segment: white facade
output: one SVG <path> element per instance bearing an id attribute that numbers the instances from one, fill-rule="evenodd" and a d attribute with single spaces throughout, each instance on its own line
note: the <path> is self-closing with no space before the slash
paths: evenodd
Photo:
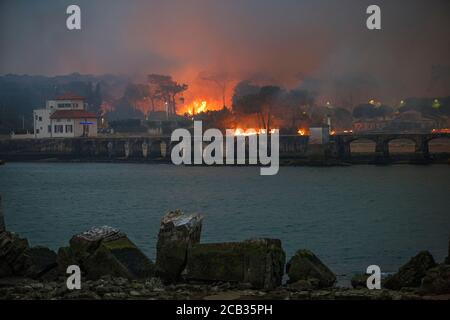
<path id="1" fill-rule="evenodd" d="M 80 136 L 82 135 L 75 135 L 74 125 L 75 121 L 74 120 L 76 119 L 50 119 L 52 128 L 51 137 L 56 138 L 68 138 L 73 137 Z"/>
<path id="2" fill-rule="evenodd" d="M 52 130 L 50 116 L 54 111 L 55 110 L 49 109 L 38 109 L 33 111 L 34 131 L 34 137 L 37 138 L 44 138 L 51 137 Z"/>
<path id="3" fill-rule="evenodd" d="M 310 127 L 309 130 L 309 139 L 308 143 L 311 144 L 327 144 L 329 141 L 329 128 L 328 126 L 325 126 L 321 127 Z"/>
<path id="4" fill-rule="evenodd" d="M 63 109 L 68 110 L 84 110 L 85 108 L 83 100 L 63 99 L 60 99 L 56 100 L 48 100 L 46 103 L 46 109 L 55 110 L 59 110 Z"/>
<path id="5" fill-rule="evenodd" d="M 96 116 L 85 111 L 83 99 L 77 97 L 69 98 L 71 97 L 64 98 L 46 101 L 46 109 L 38 109 L 33 111 L 34 127 L 34 138 L 62 138 L 85 137 L 93 137 L 97 135 L 97 121 Z"/>

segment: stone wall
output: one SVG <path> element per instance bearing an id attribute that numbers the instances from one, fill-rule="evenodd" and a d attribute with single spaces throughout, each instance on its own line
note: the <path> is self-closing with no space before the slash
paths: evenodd
<path id="1" fill-rule="evenodd" d="M 144 137 L 122 138 L 117 137 L 99 138 L 64 138 L 42 139 L 4 140 L 0 140 L 0 159 L 8 161 L 28 161 L 53 158 L 59 160 L 64 160 L 79 159 L 96 161 L 107 160 L 137 161 L 156 160 L 165 160 L 170 159 L 171 147 L 176 143 L 171 143 L 169 135 L 162 137 Z M 307 137 L 292 137 L 280 137 L 280 158 L 287 157 L 292 158 L 305 156 L 308 139 Z"/>

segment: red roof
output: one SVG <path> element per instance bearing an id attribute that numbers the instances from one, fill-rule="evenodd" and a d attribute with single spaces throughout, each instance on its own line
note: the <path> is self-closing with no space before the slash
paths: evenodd
<path id="1" fill-rule="evenodd" d="M 60 95 L 55 98 L 55 100 L 84 100 L 84 97 L 82 97 L 78 95 L 71 93 L 65 93 L 67 94 Z"/>
<path id="2" fill-rule="evenodd" d="M 66 119 L 71 118 L 75 119 L 84 118 L 97 118 L 97 116 L 84 110 L 80 110 L 74 109 L 76 110 L 58 110 L 53 113 L 50 117 L 52 119 Z"/>

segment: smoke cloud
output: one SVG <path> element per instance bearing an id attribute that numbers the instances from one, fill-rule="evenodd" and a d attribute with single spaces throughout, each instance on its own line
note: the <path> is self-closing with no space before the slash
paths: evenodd
<path id="1" fill-rule="evenodd" d="M 366 9 L 373 1 L 359 0 L 330 1 L 320 0 L 264 0 L 228 1 L 220 0 L 146 1 L 136 0 L 122 1 L 114 0 L 42 1 L 2 0 L 0 6 L 0 73 L 56 75 L 76 72 L 90 74 L 114 73 L 131 75 L 141 79 L 148 73 L 171 74 L 177 81 L 189 83 L 193 91 L 200 92 L 206 84 L 198 80 L 198 74 L 203 71 L 228 73 L 236 81 L 250 78 L 260 82 L 293 87 L 300 86 L 318 90 L 325 100 L 360 100 L 372 95 L 390 104 L 405 96 L 429 96 L 450 94 L 448 85 L 431 82 L 431 69 L 433 65 L 450 66 L 450 1 L 376 1 L 382 11 L 382 30 L 372 31 L 366 28 Z M 65 26 L 67 6 L 76 3 L 82 8 L 82 31 L 68 31 Z M 220 91 L 211 89 L 215 99 L 220 100 Z"/>

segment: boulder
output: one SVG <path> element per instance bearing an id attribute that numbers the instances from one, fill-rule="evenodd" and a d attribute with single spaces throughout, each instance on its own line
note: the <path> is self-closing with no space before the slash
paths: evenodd
<path id="1" fill-rule="evenodd" d="M 45 247 L 41 246 L 37 246 L 31 248 L 27 250 L 27 254 L 29 259 L 28 267 L 25 273 L 25 276 L 33 278 L 38 278 L 42 277 L 52 270 L 56 268 L 57 265 L 56 260 L 57 256 L 55 252 Z"/>
<path id="2" fill-rule="evenodd" d="M 316 256 L 310 250 L 298 250 L 288 263 L 286 267 L 286 271 L 289 277 L 289 283 L 294 283 L 300 280 L 305 280 L 316 284 L 316 289 L 330 287 L 332 287 L 336 281 L 336 275 Z"/>
<path id="3" fill-rule="evenodd" d="M 136 246 L 126 235 L 118 230 L 107 226 L 95 227 L 85 232 L 75 235 L 70 241 L 70 247 L 59 248 L 57 261 L 59 270 L 64 273 L 68 266 L 74 264 L 80 266 L 82 271 L 88 279 L 97 279 L 106 275 L 122 277 L 131 279 L 152 277 L 154 270 L 154 265 Z"/>
<path id="4" fill-rule="evenodd" d="M 219 281 L 246 283 L 250 283 L 255 288 L 270 289 L 281 285 L 285 262 L 285 254 L 282 248 L 280 239 L 251 239 L 241 242 L 218 243 L 202 244 L 195 244 L 188 251 L 188 255 L 186 268 L 183 272 L 183 278 L 187 280 L 196 280 L 212 282 Z"/>
<path id="5" fill-rule="evenodd" d="M 391 276 L 387 278 L 383 287 L 394 290 L 398 290 L 402 288 L 410 288 L 419 287 L 427 271 L 432 268 L 436 266 L 434 259 L 430 252 L 426 251 L 421 251 L 408 262 L 400 268 L 398 272 Z"/>
<path id="6" fill-rule="evenodd" d="M 356 289 L 367 288 L 367 280 L 370 275 L 368 274 L 355 274 L 351 279 L 351 283 L 352 287 Z"/>
<path id="7" fill-rule="evenodd" d="M 18 276 L 22 276 L 34 278 L 40 278 L 56 267 L 56 254 L 48 248 L 42 247 L 36 247 L 30 248 L 27 240 L 19 237 L 19 236 L 13 233 L 5 231 L 6 232 L 0 233 L 0 277 Z"/>
<path id="8" fill-rule="evenodd" d="M 181 211 L 177 210 L 168 213 L 162 218 L 157 243 L 157 253 L 155 270 L 157 275 L 166 281 L 173 282 L 177 281 L 186 265 L 187 257 L 187 251 L 191 246 L 200 242 L 203 216 L 196 214 L 183 214 Z"/>
<path id="9" fill-rule="evenodd" d="M 27 251 L 29 248 L 28 241 L 11 232 L 5 231 L 0 234 L 0 277 L 15 276 L 20 275 L 24 275 L 29 265 L 29 257 Z"/>
<path id="10" fill-rule="evenodd" d="M 60 247 L 57 253 L 57 265 L 58 273 L 62 275 L 66 274 L 67 267 L 71 265 L 79 265 L 79 261 L 75 256 L 75 255 L 72 250 L 71 247 Z"/>
<path id="11" fill-rule="evenodd" d="M 299 280 L 295 282 L 291 283 L 288 284 L 288 287 L 296 291 L 310 291 L 315 290 L 320 287 L 319 282 L 318 280 L 314 278 L 311 278 L 307 280 Z"/>
<path id="12" fill-rule="evenodd" d="M 421 283 L 420 291 L 424 293 L 437 294 L 450 294 L 450 265 L 446 264 L 442 264 L 428 270 L 422 280 L 422 285 Z"/>

